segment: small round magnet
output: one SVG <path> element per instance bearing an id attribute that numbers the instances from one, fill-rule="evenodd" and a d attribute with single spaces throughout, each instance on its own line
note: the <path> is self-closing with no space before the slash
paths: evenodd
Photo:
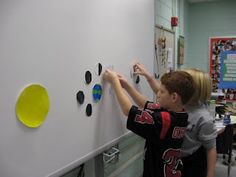
<path id="1" fill-rule="evenodd" d="M 87 116 L 91 116 L 92 114 L 92 105 L 91 104 L 87 104 L 86 109 L 86 114 Z"/>
<path id="2" fill-rule="evenodd" d="M 85 76 L 85 80 L 88 85 L 92 80 L 92 75 L 90 71 L 86 71 Z"/>
<path id="3" fill-rule="evenodd" d="M 135 81 L 135 82 L 137 85 L 140 81 L 140 76 L 138 74 Z"/>
<path id="4" fill-rule="evenodd" d="M 77 100 L 79 103 L 79 104 L 83 104 L 84 102 L 84 96 L 85 98 L 83 91 L 78 91 L 80 92 L 77 92 L 76 96 Z"/>
<path id="5" fill-rule="evenodd" d="M 103 67 L 101 63 L 97 63 L 95 69 L 95 71 L 96 75 L 100 76 L 102 72 Z"/>

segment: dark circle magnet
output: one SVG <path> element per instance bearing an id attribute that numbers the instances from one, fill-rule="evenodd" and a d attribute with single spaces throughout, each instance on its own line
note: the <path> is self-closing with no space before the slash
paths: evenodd
<path id="1" fill-rule="evenodd" d="M 95 102 L 97 102 L 101 99 L 102 93 L 102 89 L 101 85 L 97 84 L 95 84 L 93 88 L 93 98 Z"/>
<path id="2" fill-rule="evenodd" d="M 159 79 L 159 74 L 154 73 L 156 74 L 154 74 L 155 79 Z"/>
<path id="3" fill-rule="evenodd" d="M 95 69 L 95 71 L 96 75 L 100 76 L 102 72 L 102 64 L 101 63 L 97 63 Z"/>
<path id="4" fill-rule="evenodd" d="M 137 84 L 140 82 L 140 78 L 139 75 L 138 75 L 135 81 L 136 85 Z"/>
<path id="5" fill-rule="evenodd" d="M 102 71 L 102 64 L 100 62 L 98 65 L 98 74 L 101 75 Z"/>
<path id="6" fill-rule="evenodd" d="M 88 85 L 92 80 L 92 75 L 90 71 L 86 71 L 85 76 L 85 80 Z"/>
<path id="7" fill-rule="evenodd" d="M 78 104 L 83 104 L 84 102 L 84 96 L 85 98 L 83 91 L 79 91 L 76 95 L 77 101 L 80 103 Z"/>
<path id="8" fill-rule="evenodd" d="M 92 105 L 91 104 L 87 104 L 86 109 L 86 114 L 87 116 L 91 116 L 92 114 Z"/>

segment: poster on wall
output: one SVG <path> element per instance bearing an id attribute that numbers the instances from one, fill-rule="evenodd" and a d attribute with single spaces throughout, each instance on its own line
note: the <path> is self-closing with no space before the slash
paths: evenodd
<path id="1" fill-rule="evenodd" d="M 220 57 L 220 79 L 219 88 L 222 89 L 226 88 L 227 89 L 236 89 L 236 51 L 222 51 Z"/>
<path id="2" fill-rule="evenodd" d="M 226 100 L 231 101 L 236 100 L 236 37 L 214 37 L 210 38 L 210 69 L 210 74 L 212 78 L 213 88 L 213 92 L 221 92 L 225 93 L 225 96 Z"/>
<path id="3" fill-rule="evenodd" d="M 156 58 L 155 66 L 156 64 L 154 71 L 155 69 L 155 75 L 156 79 L 158 79 L 165 73 L 175 69 L 175 64 L 174 60 L 175 56 L 175 35 L 174 31 L 171 30 L 163 27 L 164 26 L 156 26 L 155 29 L 155 60 Z"/>

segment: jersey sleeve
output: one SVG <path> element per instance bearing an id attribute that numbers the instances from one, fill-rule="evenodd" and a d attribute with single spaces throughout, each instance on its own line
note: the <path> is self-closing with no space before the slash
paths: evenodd
<path id="1" fill-rule="evenodd" d="M 130 110 L 127 122 L 127 128 L 136 134 L 146 139 L 152 139 L 156 141 L 158 139 L 160 139 L 160 135 L 163 135 L 163 130 L 165 134 L 169 128 L 163 127 L 163 123 L 162 112 L 156 111 L 155 112 L 149 109 L 139 109 L 138 107 L 134 106 L 132 106 L 132 107 Z"/>
<path id="2" fill-rule="evenodd" d="M 149 101 L 147 101 L 144 107 L 144 109 L 150 110 L 153 111 L 159 111 L 157 110 L 161 111 L 161 108 L 159 104 L 158 103 L 154 103 Z"/>

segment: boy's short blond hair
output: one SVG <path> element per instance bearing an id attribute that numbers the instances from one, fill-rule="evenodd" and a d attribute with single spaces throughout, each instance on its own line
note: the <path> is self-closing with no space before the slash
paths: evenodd
<path id="1" fill-rule="evenodd" d="M 188 103 L 190 105 L 196 105 L 200 103 L 203 103 L 209 100 L 210 100 L 211 96 L 212 86 L 212 81 L 208 73 L 202 71 L 198 69 L 192 68 L 188 69 L 184 69 L 184 71 L 185 71 L 191 75 L 195 83 L 196 89 L 194 94 Z"/>

